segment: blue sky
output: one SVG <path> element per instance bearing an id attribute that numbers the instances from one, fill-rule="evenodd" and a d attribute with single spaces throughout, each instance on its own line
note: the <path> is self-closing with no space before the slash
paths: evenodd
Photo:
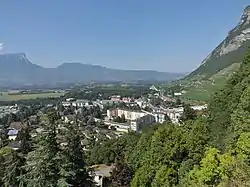
<path id="1" fill-rule="evenodd" d="M 149 69 L 170 72 L 187 72 L 196 68 L 201 62 L 224 38 L 227 34 L 238 22 L 245 6 L 250 3 L 249 0 L 211 0 L 207 1 L 195 0 L 82 0 L 24 0 L 20 1 L 10 0 L 1 0 L 0 5 L 0 43 L 4 43 L 4 52 L 25 52 L 30 60 L 34 63 L 48 67 L 55 67 L 64 62 L 80 62 L 88 64 L 96 64 L 112 68 L 127 69 Z"/>

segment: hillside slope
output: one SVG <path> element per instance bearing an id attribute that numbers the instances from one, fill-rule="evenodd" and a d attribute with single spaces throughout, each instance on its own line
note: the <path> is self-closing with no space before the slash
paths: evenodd
<path id="1" fill-rule="evenodd" d="M 225 84 L 228 79 L 239 69 L 240 65 L 250 46 L 250 6 L 247 6 L 244 10 L 243 14 L 239 22 L 236 27 L 229 32 L 227 37 L 203 60 L 201 64 L 196 70 L 192 72 L 182 80 L 178 81 L 178 84 L 181 84 L 183 88 L 186 92 L 183 96 L 184 99 L 198 100 L 203 101 L 208 101 L 212 93 L 222 88 Z"/>
<path id="2" fill-rule="evenodd" d="M 246 52 L 250 46 L 250 6 L 247 6 L 244 11 L 240 21 L 237 26 L 228 33 L 228 35 L 225 40 L 220 43 L 208 56 L 197 69 L 187 76 L 187 79 L 192 80 L 208 79 L 209 78 L 216 74 L 220 71 L 232 65 L 232 64 L 241 62 Z"/>

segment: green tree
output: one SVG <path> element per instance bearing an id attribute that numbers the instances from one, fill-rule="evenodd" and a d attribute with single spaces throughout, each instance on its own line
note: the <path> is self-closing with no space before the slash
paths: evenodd
<path id="1" fill-rule="evenodd" d="M 230 154 L 231 153 L 220 154 L 220 152 L 215 148 L 209 148 L 207 152 L 206 151 L 206 155 L 202 160 L 200 166 L 201 167 L 196 167 L 190 172 L 190 176 L 189 176 L 191 180 L 190 184 L 194 184 L 195 183 L 201 186 L 207 185 L 210 186 L 212 185 L 217 186 L 221 184 L 231 176 L 232 171 L 232 167 L 235 162 L 235 157 Z"/>
<path id="2" fill-rule="evenodd" d="M 16 151 L 12 153 L 12 158 L 7 160 L 5 164 L 7 166 L 3 180 L 4 180 L 4 186 L 8 187 L 11 186 L 17 186 L 21 187 L 22 186 L 26 186 L 24 180 L 21 180 L 21 176 L 26 174 L 24 167 L 26 163 L 26 156 L 31 150 L 31 138 L 28 131 L 28 128 L 26 128 L 21 130 L 18 136 L 18 140 L 20 141 L 20 148 Z"/>
<path id="3" fill-rule="evenodd" d="M 133 171 L 131 167 L 124 163 L 120 161 L 118 161 L 115 165 L 114 169 L 112 170 L 110 180 L 111 182 L 111 186 L 116 187 L 129 187 L 133 177 Z"/>
<path id="4" fill-rule="evenodd" d="M 195 109 L 194 111 L 190 106 L 191 105 L 185 104 L 184 107 L 183 115 L 181 117 L 181 121 L 194 120 L 197 116 L 196 111 L 195 113 Z"/>
<path id="5" fill-rule="evenodd" d="M 176 104 L 177 106 L 182 104 L 181 100 L 179 99 L 181 98 L 177 98 L 176 100 Z"/>
<path id="6" fill-rule="evenodd" d="M 78 126 L 75 124 L 67 124 L 65 127 L 63 134 L 64 140 L 65 145 L 62 147 L 62 151 L 60 153 L 61 160 L 60 173 L 61 177 L 59 181 L 60 186 L 71 186 L 84 187 L 88 187 L 93 186 L 93 184 L 91 178 L 88 174 L 84 160 L 84 155 L 83 150 L 81 144 L 80 137 L 78 131 Z"/>
<path id="7" fill-rule="evenodd" d="M 7 166 L 6 164 L 9 159 L 10 161 L 13 151 L 13 149 L 9 147 L 4 147 L 0 149 L 0 186 L 3 186 L 3 179 L 5 175 L 5 173 Z"/>
<path id="8" fill-rule="evenodd" d="M 31 187 L 35 186 L 40 187 L 48 186 L 49 187 L 56 186 L 59 178 L 58 154 L 59 149 L 56 137 L 56 125 L 52 123 L 45 128 L 44 132 L 40 133 L 37 137 L 37 143 L 34 151 L 29 153 L 27 157 L 27 164 L 24 168 L 27 172 L 22 176 L 22 180 L 27 183 L 27 187 Z M 54 121 L 55 117 L 54 119 L 53 115 L 50 121 Z"/>
<path id="9" fill-rule="evenodd" d="M 20 179 L 20 175 L 21 177 L 25 172 L 24 168 L 23 167 L 25 164 L 25 159 L 22 153 L 17 152 L 13 152 L 12 154 L 12 158 L 7 160 L 7 162 L 5 163 L 7 166 L 5 173 L 5 176 L 3 177 L 4 185 L 6 187 L 15 186 L 22 187 L 26 186 L 26 185 L 24 181 Z"/>
<path id="10" fill-rule="evenodd" d="M 125 123 L 126 122 L 125 115 L 123 113 L 121 116 L 121 123 Z"/>
<path id="11" fill-rule="evenodd" d="M 168 166 L 167 165 L 163 165 L 159 170 L 157 170 L 154 180 L 152 182 L 152 187 L 157 187 L 162 186 L 166 187 L 170 186 L 174 186 L 176 183 L 176 179 L 169 176 L 175 175 L 176 173 L 173 168 L 168 168 Z"/>
<path id="12" fill-rule="evenodd" d="M 29 153 L 32 149 L 32 144 L 31 137 L 29 133 L 29 128 L 22 128 L 20 132 L 18 134 L 18 138 L 16 139 L 20 141 L 20 145 L 19 152 L 20 152 L 25 155 Z"/>

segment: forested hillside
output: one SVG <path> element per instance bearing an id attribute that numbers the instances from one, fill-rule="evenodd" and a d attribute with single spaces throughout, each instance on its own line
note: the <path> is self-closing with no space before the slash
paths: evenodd
<path id="1" fill-rule="evenodd" d="M 110 164 L 115 162 L 117 167 L 110 180 L 109 186 L 156 187 L 160 186 L 169 187 L 175 186 L 184 187 L 189 186 L 196 187 L 206 186 L 235 187 L 241 187 L 250 186 L 250 101 L 250 55 L 247 55 L 244 60 L 239 70 L 228 82 L 225 88 L 216 93 L 210 103 L 208 111 L 204 114 L 193 119 L 194 116 L 190 113 L 186 115 L 182 125 L 178 126 L 172 124 L 156 125 L 144 131 L 141 135 L 133 134 L 129 134 L 117 140 L 112 140 L 101 145 L 96 145 L 87 157 L 89 163 L 103 163 Z"/>

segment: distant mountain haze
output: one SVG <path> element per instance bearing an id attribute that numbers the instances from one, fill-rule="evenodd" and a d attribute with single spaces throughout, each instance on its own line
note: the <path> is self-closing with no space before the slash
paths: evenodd
<path id="1" fill-rule="evenodd" d="M 45 84 L 68 83 L 82 83 L 97 82 L 120 81 L 161 81 L 170 81 L 178 79 L 183 77 L 185 75 L 182 73 L 171 73 L 161 72 L 146 70 L 124 70 L 112 69 L 96 65 L 83 64 L 79 63 L 64 63 L 56 68 L 45 68 L 41 66 L 31 63 L 28 59 L 24 53 L 11 53 L 9 54 L 4 54 L 0 55 L 0 86 L 2 85 L 6 86 L 14 84 L 16 85 L 39 84 Z"/>

